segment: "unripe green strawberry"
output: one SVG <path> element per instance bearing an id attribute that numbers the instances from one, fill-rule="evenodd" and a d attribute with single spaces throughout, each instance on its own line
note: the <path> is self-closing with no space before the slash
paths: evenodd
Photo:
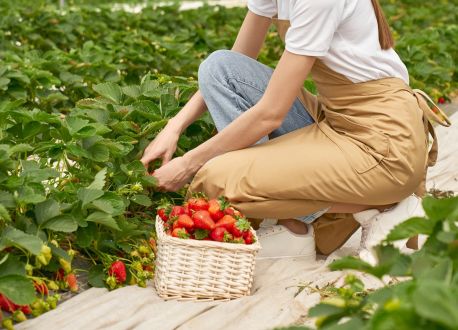
<path id="1" fill-rule="evenodd" d="M 33 271 L 34 267 L 30 264 L 26 264 L 25 267 L 26 273 L 28 276 L 32 276 L 33 275 Z"/>
<path id="2" fill-rule="evenodd" d="M 8 318 L 9 319 L 4 319 L 2 322 L 2 326 L 7 330 L 14 330 L 14 327 L 12 319 Z"/>
<path id="3" fill-rule="evenodd" d="M 115 277 L 113 276 L 108 276 L 106 280 L 106 282 L 109 288 L 111 289 L 115 289 L 117 285 L 117 282 Z"/>
<path id="4" fill-rule="evenodd" d="M 69 249 L 67 252 L 71 259 L 72 261 L 74 257 L 76 254 L 78 252 L 72 249 Z"/>
<path id="5" fill-rule="evenodd" d="M 142 254 L 149 254 L 150 250 L 147 246 L 143 245 L 142 245 L 138 247 L 138 251 Z"/>
<path id="6" fill-rule="evenodd" d="M 139 258 L 140 256 L 139 252 L 136 250 L 134 250 L 130 252 L 131 257 L 135 258 Z"/>
<path id="7" fill-rule="evenodd" d="M 137 271 L 141 271 L 143 268 L 141 262 L 137 261 L 133 262 L 132 261 L 131 268 Z"/>
<path id="8" fill-rule="evenodd" d="M 46 301 L 49 305 L 51 309 L 55 309 L 60 298 L 60 295 L 56 294 L 52 296 L 48 296 L 47 300 Z"/>
<path id="9" fill-rule="evenodd" d="M 59 290 L 59 287 L 55 281 L 49 281 L 48 284 L 48 288 L 51 290 L 55 291 Z"/>
<path id="10" fill-rule="evenodd" d="M 63 269 L 64 269 L 65 273 L 70 273 L 72 269 L 71 264 L 72 263 L 70 263 L 64 259 L 63 258 L 59 258 L 59 263 Z"/>
<path id="11" fill-rule="evenodd" d="M 52 257 L 52 253 L 51 248 L 46 245 L 42 245 L 41 250 L 40 252 L 45 256 L 48 261 L 51 260 Z"/>
<path id="12" fill-rule="evenodd" d="M 27 320 L 27 318 L 23 312 L 19 310 L 17 311 L 15 311 L 12 316 L 13 316 L 14 321 L 18 322 L 22 322 Z"/>

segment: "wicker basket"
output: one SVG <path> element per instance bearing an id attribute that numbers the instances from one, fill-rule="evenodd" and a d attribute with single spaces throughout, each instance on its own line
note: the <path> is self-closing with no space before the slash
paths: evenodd
<path id="1" fill-rule="evenodd" d="M 257 241 L 251 245 L 176 238 L 165 234 L 163 221 L 157 216 L 156 221 L 157 242 L 158 246 L 155 275 L 155 285 L 158 295 L 165 299 L 196 300 L 227 300 L 249 295 L 253 280 L 256 253 L 261 247 Z"/>

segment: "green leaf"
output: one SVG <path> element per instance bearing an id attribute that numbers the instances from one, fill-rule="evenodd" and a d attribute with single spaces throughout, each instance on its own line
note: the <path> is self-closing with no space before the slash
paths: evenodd
<path id="1" fill-rule="evenodd" d="M 57 216 L 60 214 L 60 206 L 56 201 L 52 199 L 49 199 L 45 201 L 36 205 L 35 208 L 35 216 L 38 224 L 42 224 L 48 220 Z"/>
<path id="2" fill-rule="evenodd" d="M 54 246 L 53 244 L 49 244 L 49 246 L 51 249 L 52 254 L 58 258 L 61 258 L 69 262 L 71 262 L 71 258 L 66 251 L 59 247 Z"/>
<path id="3" fill-rule="evenodd" d="M 122 99 L 122 91 L 120 87 L 116 84 L 111 82 L 106 82 L 108 83 L 103 83 L 93 86 L 94 91 L 95 91 L 102 96 L 108 99 L 117 104 L 121 103 Z"/>
<path id="4" fill-rule="evenodd" d="M 2 263 L 0 265 L 0 277 L 6 276 L 9 275 L 16 275 L 25 276 L 26 274 L 25 267 L 25 263 L 21 261 L 20 261 L 19 257 L 16 256 L 11 254 L 7 254 L 9 255 L 6 255 L 6 260 Z"/>
<path id="5" fill-rule="evenodd" d="M 108 212 L 106 213 L 111 213 L 112 216 L 115 216 L 123 214 L 125 210 L 126 206 L 124 202 L 123 198 L 112 192 L 105 192 L 104 196 L 103 196 L 96 201 L 104 202 L 108 202 L 111 206 L 113 210 L 112 212 Z"/>
<path id="6" fill-rule="evenodd" d="M 16 304 L 20 305 L 24 305 L 32 303 L 36 299 L 35 294 L 35 290 L 33 284 L 31 280 L 23 276 L 17 275 L 10 275 L 6 276 L 0 277 L 0 293 L 4 294 L 9 299 Z"/>
<path id="7" fill-rule="evenodd" d="M 420 316 L 432 321 L 437 322 L 451 329 L 456 329 L 458 324 L 458 290 L 449 286 L 442 282 L 436 281 L 422 281 L 415 291 L 412 296 L 412 302 L 416 311 Z"/>
<path id="8" fill-rule="evenodd" d="M 89 156 L 89 158 L 97 162 L 105 162 L 109 161 L 110 157 L 109 150 L 106 146 L 100 143 L 96 143 L 87 149 Z"/>
<path id="9" fill-rule="evenodd" d="M 104 188 L 106 181 L 107 168 L 104 168 L 98 172 L 95 176 L 93 182 L 86 188 L 91 189 L 96 189 L 100 190 Z"/>
<path id="10" fill-rule="evenodd" d="M 96 287 L 101 288 L 105 287 L 105 281 L 104 283 L 105 274 L 104 270 L 103 265 L 96 265 L 92 267 L 91 267 L 88 274 L 88 282 L 92 287 Z"/>
<path id="11" fill-rule="evenodd" d="M 31 151 L 33 150 L 33 147 L 28 144 L 19 144 L 12 146 L 9 150 L 9 154 L 10 156 L 15 154 L 17 153 L 21 153 Z"/>
<path id="12" fill-rule="evenodd" d="M 27 234 L 20 230 L 12 227 L 7 227 L 3 232 L 0 242 L 0 250 L 10 246 L 17 246 L 23 248 L 27 250 L 33 254 L 36 255 L 40 254 L 41 248 L 43 243 L 39 237 L 33 235 Z"/>
<path id="13" fill-rule="evenodd" d="M 0 190 L 0 204 L 7 208 L 14 208 L 16 205 L 13 194 L 12 194 L 9 192 Z"/>
<path id="14" fill-rule="evenodd" d="M 122 87 L 122 92 L 126 95 L 133 98 L 138 98 L 142 93 L 140 86 L 136 85 L 129 85 L 131 86 L 126 86 Z"/>
<path id="15" fill-rule="evenodd" d="M 11 220 L 11 219 L 10 215 L 8 211 L 5 207 L 4 205 L 0 204 L 0 219 L 5 220 L 3 221 L 10 222 Z"/>
<path id="16" fill-rule="evenodd" d="M 130 199 L 137 204 L 147 207 L 151 206 L 152 205 L 152 201 L 151 200 L 148 196 L 140 194 L 139 194 L 132 196 Z"/>
<path id="17" fill-rule="evenodd" d="M 83 208 L 88 204 L 93 201 L 104 195 L 104 191 L 102 190 L 90 189 L 84 188 L 80 188 L 77 193 L 78 199 L 82 201 L 82 204 Z"/>
<path id="18" fill-rule="evenodd" d="M 432 233 L 435 223 L 424 218 L 419 217 L 415 217 L 407 220 L 395 226 L 390 232 L 384 241 L 391 242 L 396 241 L 402 239 L 409 238 L 414 236 L 420 234 L 430 235 Z"/>
<path id="19" fill-rule="evenodd" d="M 451 214 L 458 209 L 458 197 L 439 199 L 434 198 L 430 197 L 425 197 L 423 200 L 423 207 L 430 220 L 436 221 L 440 220 L 445 219 Z"/>
<path id="20" fill-rule="evenodd" d="M 109 214 L 113 214 L 114 210 L 114 209 L 112 205 L 109 201 L 99 199 L 92 202 L 91 205 L 92 206 L 101 211 Z"/>
<path id="21" fill-rule="evenodd" d="M 320 303 L 309 310 L 308 316 L 311 317 L 328 316 L 336 314 L 342 313 L 343 309 L 344 308 L 333 305 L 325 303 Z"/>
<path id="22" fill-rule="evenodd" d="M 88 216 L 86 220 L 85 221 L 98 223 L 105 226 L 116 230 L 120 230 L 120 229 L 114 218 L 109 214 L 102 212 L 96 211 Z"/>
<path id="23" fill-rule="evenodd" d="M 329 266 L 330 270 L 334 271 L 339 270 L 350 269 L 357 270 L 365 272 L 370 272 L 373 268 L 370 264 L 358 258 L 356 258 L 351 256 L 347 256 L 340 259 L 333 261 Z"/>
<path id="24" fill-rule="evenodd" d="M 76 231 L 78 227 L 78 225 L 76 221 L 72 215 L 68 214 L 64 214 L 52 218 L 44 223 L 40 228 L 52 230 L 53 231 L 64 232 L 68 233 Z"/>

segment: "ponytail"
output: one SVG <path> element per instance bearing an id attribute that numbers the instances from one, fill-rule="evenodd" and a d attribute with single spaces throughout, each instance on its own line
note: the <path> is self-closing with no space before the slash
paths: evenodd
<path id="1" fill-rule="evenodd" d="M 378 1 L 379 0 L 371 0 L 374 8 L 375 14 L 377 19 L 379 36 L 379 42 L 382 49 L 385 50 L 392 48 L 394 45 L 394 40 L 387 21 L 382 9 Z"/>

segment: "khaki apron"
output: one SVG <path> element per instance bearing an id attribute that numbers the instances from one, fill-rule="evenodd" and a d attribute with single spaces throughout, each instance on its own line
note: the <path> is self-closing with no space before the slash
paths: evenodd
<path id="1" fill-rule="evenodd" d="M 440 121 L 438 116 L 430 108 L 421 92 L 412 90 L 399 78 L 388 78 L 359 83 L 354 83 L 344 76 L 331 70 L 317 58 L 311 72 L 318 89 L 318 97 L 303 89 L 298 97 L 314 119 L 315 123 L 259 145 L 226 153 L 210 160 L 196 173 L 188 192 L 203 191 L 211 198 L 224 195 L 249 218 L 270 218 L 285 219 L 307 215 L 339 203 L 371 205 L 384 205 L 398 202 L 415 192 L 424 192 L 424 183 L 427 166 L 433 165 L 437 156 L 437 142 L 428 118 Z M 341 246 L 359 226 L 351 215 L 327 214 L 314 222 L 315 236 L 318 251 L 327 254 Z M 283 41 L 290 21 L 274 20 Z M 433 135 L 433 144 L 428 154 L 428 131 Z"/>

